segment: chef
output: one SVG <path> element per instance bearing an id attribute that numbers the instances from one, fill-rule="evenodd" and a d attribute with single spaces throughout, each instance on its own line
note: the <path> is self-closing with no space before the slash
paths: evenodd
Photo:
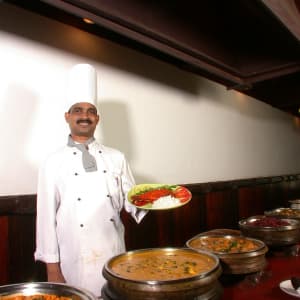
<path id="1" fill-rule="evenodd" d="M 102 277 L 102 268 L 106 261 L 113 256 L 125 251 L 124 234 L 124 227 L 120 218 L 120 211 L 124 208 L 139 223 L 147 212 L 139 209 L 129 203 L 126 197 L 127 193 L 135 183 L 131 172 L 123 153 L 115 149 L 104 146 L 94 139 L 94 133 L 100 118 L 97 109 L 97 75 L 95 69 L 89 64 L 78 64 L 72 68 L 69 75 L 67 112 L 65 112 L 65 119 L 70 129 L 67 144 L 49 156 L 40 168 L 38 184 L 37 201 L 36 248 L 35 259 L 46 263 L 48 282 L 60 282 L 88 290 L 99 298 L 101 294 L 101 289 L 106 280 Z"/>

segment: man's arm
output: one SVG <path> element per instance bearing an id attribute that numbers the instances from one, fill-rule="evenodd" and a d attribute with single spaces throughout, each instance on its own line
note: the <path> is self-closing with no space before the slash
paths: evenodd
<path id="1" fill-rule="evenodd" d="M 45 263 L 46 267 L 48 281 L 55 282 L 66 282 L 61 272 L 60 263 L 59 248 L 57 239 L 56 226 L 56 220 L 57 204 L 55 176 L 56 170 L 55 165 L 52 161 L 46 160 L 40 168 L 39 171 L 38 183 L 37 198 L 36 232 L 36 249 L 34 254 L 34 258 Z"/>
<path id="2" fill-rule="evenodd" d="M 131 204 L 128 200 L 128 199 L 127 195 L 130 189 L 135 185 L 135 181 L 128 163 L 123 155 L 122 171 L 121 172 L 121 189 L 125 199 L 124 203 L 124 207 L 127 212 L 130 213 L 137 223 L 140 223 L 141 221 L 148 212 L 148 210 L 140 209 Z"/>
<path id="3" fill-rule="evenodd" d="M 58 263 L 48 263 L 46 264 L 47 270 L 47 276 L 48 282 L 53 282 L 64 283 L 66 282 L 64 277 L 61 271 L 60 264 Z"/>

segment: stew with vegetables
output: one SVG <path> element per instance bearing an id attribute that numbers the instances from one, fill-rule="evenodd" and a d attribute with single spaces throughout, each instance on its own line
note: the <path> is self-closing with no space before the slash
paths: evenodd
<path id="1" fill-rule="evenodd" d="M 194 249 L 204 250 L 211 251 L 217 253 L 242 253 L 252 251 L 257 251 L 262 246 L 254 240 L 241 237 L 211 236 L 203 236 L 194 239 L 190 242 L 190 246 Z"/>
<path id="2" fill-rule="evenodd" d="M 72 297 L 59 296 L 54 294 L 43 294 L 25 295 L 16 294 L 14 295 L 4 296 L 0 296 L 0 300 L 72 300 Z"/>
<path id="3" fill-rule="evenodd" d="M 166 254 L 158 251 L 156 252 L 151 251 L 149 252 L 145 252 L 137 253 L 129 257 L 125 256 L 115 260 L 111 266 L 111 270 L 117 275 L 127 279 L 147 281 L 152 280 L 160 281 L 163 280 L 173 280 L 191 277 L 210 271 L 216 266 L 216 260 L 208 255 L 199 253 L 185 252 L 183 251 L 179 253 L 170 253 Z"/>

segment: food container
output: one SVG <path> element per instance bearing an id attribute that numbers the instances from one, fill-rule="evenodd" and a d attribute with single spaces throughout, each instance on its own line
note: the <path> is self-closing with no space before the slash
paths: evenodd
<path id="1" fill-rule="evenodd" d="M 292 245 L 298 243 L 300 240 L 300 221 L 295 219 L 279 218 L 271 217 L 269 216 L 260 215 L 256 216 L 253 216 L 243 220 L 239 221 L 239 225 L 240 229 L 244 236 L 255 238 L 261 240 L 270 247 L 273 246 L 279 246 Z"/>
<path id="2" fill-rule="evenodd" d="M 300 211 L 299 209 L 285 208 L 277 208 L 272 210 L 266 211 L 263 213 L 267 216 L 272 216 L 281 218 L 285 218 L 300 219 Z"/>
<path id="3" fill-rule="evenodd" d="M 218 279 L 222 272 L 218 257 L 211 253 L 203 251 L 199 252 L 186 248 L 151 248 L 131 251 L 121 254 L 110 259 L 105 265 L 103 269 L 103 275 L 107 280 L 108 289 L 115 295 L 115 299 L 130 300 L 147 300 L 160 299 L 185 300 L 194 299 L 200 296 L 201 300 L 212 299 L 219 299 L 222 292 Z M 102 295 L 105 300 L 105 294 L 102 288 Z"/>
<path id="4" fill-rule="evenodd" d="M 223 235 L 219 234 L 215 235 L 210 234 L 208 235 L 199 234 L 187 241 L 186 245 L 190 248 L 199 251 L 205 250 L 210 251 L 219 257 L 224 275 L 225 274 L 246 274 L 260 271 L 265 267 L 266 263 L 265 254 L 268 250 L 267 246 L 261 241 L 256 239 L 235 235 Z"/>
<path id="5" fill-rule="evenodd" d="M 294 209 L 300 209 L 300 199 L 294 199 L 296 200 L 291 200 L 289 201 L 290 205 L 291 208 Z"/>
<path id="6" fill-rule="evenodd" d="M 95 300 L 98 298 L 91 293 L 82 289 L 79 289 L 68 285 L 56 283 L 42 282 L 33 282 L 29 283 L 22 283 L 0 286 L 0 300 L 14 300 L 16 296 L 28 296 L 39 295 L 38 299 L 44 299 L 39 296 L 54 295 L 58 297 L 65 297 L 61 300 Z M 57 297 L 56 300 L 60 300 Z"/>

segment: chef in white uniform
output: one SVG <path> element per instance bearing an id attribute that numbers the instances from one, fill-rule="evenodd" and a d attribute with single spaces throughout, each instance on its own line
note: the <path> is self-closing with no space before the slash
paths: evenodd
<path id="1" fill-rule="evenodd" d="M 124 227 L 120 219 L 120 211 L 124 207 L 138 223 L 145 216 L 146 211 L 138 209 L 129 203 L 126 197 L 127 193 L 135 183 L 127 162 L 123 154 L 119 151 L 100 144 L 94 139 L 94 132 L 99 121 L 99 117 L 96 106 L 97 94 L 97 78 L 95 69 L 91 66 L 86 64 L 79 64 L 72 68 L 69 79 L 68 96 L 69 105 L 65 117 L 71 132 L 68 138 L 68 144 L 49 156 L 40 168 L 37 197 L 37 222 L 35 259 L 46 263 L 47 269 L 48 281 L 55 282 L 64 282 L 70 285 L 86 289 L 98 297 L 101 295 L 101 289 L 106 280 L 102 277 L 102 268 L 106 261 L 113 256 L 125 251 L 124 234 Z"/>

